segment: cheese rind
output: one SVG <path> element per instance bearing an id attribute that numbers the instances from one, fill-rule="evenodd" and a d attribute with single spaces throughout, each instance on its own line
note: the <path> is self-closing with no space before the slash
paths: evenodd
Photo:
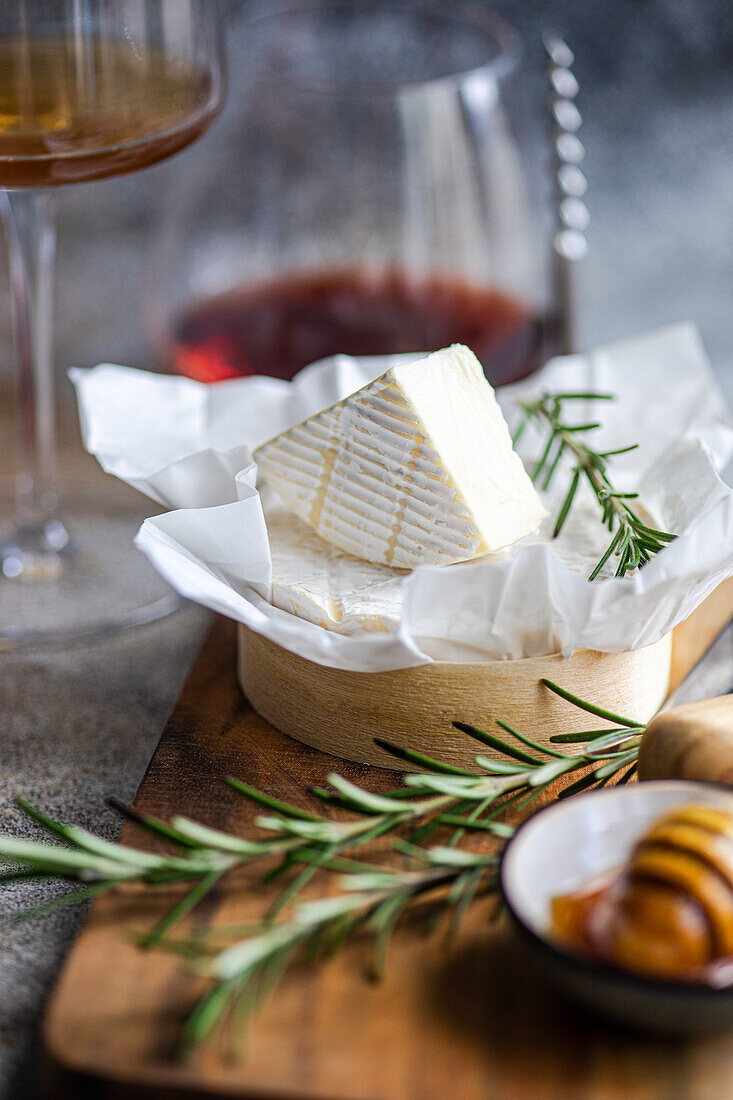
<path id="1" fill-rule="evenodd" d="M 357 559 L 321 539 L 311 528 L 291 513 L 281 508 L 269 511 L 266 518 L 272 564 L 271 602 L 276 607 L 337 633 L 351 635 L 361 632 L 391 632 L 398 628 L 403 599 L 402 584 L 405 574 L 385 566 Z"/>
<path id="2" fill-rule="evenodd" d="M 264 444 L 254 453 L 260 474 L 291 511 L 314 528 L 323 539 L 366 561 L 408 569 L 422 563 L 449 564 L 503 547 L 536 530 L 546 512 L 512 444 L 506 423 L 477 358 L 466 347 L 457 344 L 418 361 L 397 365 L 358 392 Z"/>

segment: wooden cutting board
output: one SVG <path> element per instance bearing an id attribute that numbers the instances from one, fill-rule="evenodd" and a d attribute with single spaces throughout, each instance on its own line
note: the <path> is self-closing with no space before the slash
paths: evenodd
<path id="1" fill-rule="evenodd" d="M 453 944 L 410 923 L 395 935 L 383 984 L 374 985 L 365 980 L 366 945 L 356 942 L 323 966 L 292 970 L 252 1026 L 246 1056 L 235 1062 L 227 1049 L 211 1048 L 184 1065 L 172 1057 L 176 1037 L 202 986 L 164 953 L 140 951 L 125 938 L 129 930 L 151 928 L 177 895 L 134 890 L 101 898 L 93 906 L 52 995 L 45 1020 L 45 1052 L 49 1097 L 118 1099 L 240 1096 L 287 1100 L 441 1100 L 609 1098 L 711 1100 L 733 1095 L 733 1036 L 674 1041 L 642 1037 L 596 1019 L 544 985 L 506 924 L 489 925 L 484 903 L 474 906 L 458 939 Z M 235 675 L 235 632 L 232 623 L 217 620 L 163 734 L 134 802 L 137 808 L 166 818 L 178 811 L 219 828 L 246 830 L 255 811 L 221 782 L 231 774 L 278 797 L 308 805 L 305 790 L 335 769 L 374 790 L 394 785 L 393 774 L 338 760 L 290 740 L 260 719 L 241 696 Z M 732 615 L 733 587 L 730 581 L 679 635 L 674 676 L 678 681 Z M 267 899 L 250 876 L 231 876 L 200 908 L 197 918 L 217 922 L 247 919 L 262 911 Z M 141 834 L 127 824 L 122 837 L 140 844 Z"/>

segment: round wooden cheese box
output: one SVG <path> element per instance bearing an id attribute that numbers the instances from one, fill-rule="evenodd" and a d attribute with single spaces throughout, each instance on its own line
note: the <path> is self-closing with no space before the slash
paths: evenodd
<path id="1" fill-rule="evenodd" d="M 554 734 L 601 728 L 610 724 L 584 712 L 554 694 L 540 682 L 544 676 L 570 692 L 605 709 L 642 722 L 648 721 L 663 703 L 669 688 L 672 635 L 638 651 L 609 654 L 582 649 L 566 659 L 560 655 L 478 663 L 437 662 L 417 667 L 377 673 L 352 672 L 321 666 L 294 654 L 240 625 L 238 671 L 241 686 L 253 708 L 275 728 L 306 744 L 341 758 L 401 770 L 405 767 L 373 742 L 377 736 L 458 766 L 475 767 L 474 755 L 501 756 L 452 727 L 456 720 L 492 731 L 497 717 L 543 744 Z"/>

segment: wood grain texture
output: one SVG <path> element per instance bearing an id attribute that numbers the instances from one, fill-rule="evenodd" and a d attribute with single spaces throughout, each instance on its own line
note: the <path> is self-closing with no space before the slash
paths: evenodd
<path id="1" fill-rule="evenodd" d="M 132 889 L 99 900 L 92 908 L 49 1003 L 44 1029 L 49 1097 L 176 1100 L 235 1096 L 290 1100 L 468 1100 L 541 1098 L 545 1100 L 670 1100 L 714 1100 L 733 1094 L 733 1039 L 726 1036 L 673 1042 L 639 1037 L 578 1010 L 544 985 L 506 925 L 489 926 L 484 905 L 475 905 L 457 942 L 425 937 L 422 927 L 409 925 L 396 934 L 384 983 L 376 987 L 365 980 L 366 945 L 356 942 L 328 965 L 292 971 L 252 1027 L 247 1058 L 235 1064 L 222 1049 L 209 1049 L 186 1066 L 172 1058 L 176 1035 L 201 986 L 167 955 L 137 950 L 126 937 L 127 930 L 150 928 L 177 896 L 172 890 L 151 894 Z M 136 807 L 166 817 L 182 811 L 210 825 L 245 831 L 251 823 L 253 810 L 220 781 L 231 773 L 280 797 L 308 805 L 304 791 L 333 769 L 376 790 L 395 785 L 389 772 L 336 760 L 274 731 L 241 697 L 235 670 L 235 628 L 219 619 L 207 641 L 169 721 L 136 798 Z M 269 898 L 249 873 L 230 877 L 195 916 L 218 923 L 246 919 L 263 912 Z M 139 844 L 142 838 L 126 825 L 124 837 Z"/>
<path id="2" fill-rule="evenodd" d="M 588 716 L 549 691 L 539 682 L 544 677 L 608 710 L 645 722 L 655 714 L 667 695 L 671 655 L 671 635 L 656 644 L 631 653 L 600 653 L 582 649 L 567 659 L 559 655 L 515 660 L 466 663 L 437 662 L 417 667 L 377 673 L 361 673 L 323 667 L 294 654 L 240 625 L 238 629 L 238 664 L 240 684 L 255 710 L 277 729 L 317 749 L 350 760 L 395 769 L 395 759 L 373 743 L 377 735 L 458 766 L 474 766 L 475 745 L 451 725 L 456 718 L 483 729 L 492 729 L 498 717 L 544 744 L 556 733 L 588 729 Z M 487 747 L 485 755 L 497 758 L 501 754 Z"/>
<path id="3" fill-rule="evenodd" d="M 674 692 L 688 673 L 701 658 L 717 636 L 731 620 L 733 616 L 733 576 L 720 584 L 702 604 L 682 623 L 676 627 L 673 633 L 673 643 L 669 687 L 670 693 Z"/>

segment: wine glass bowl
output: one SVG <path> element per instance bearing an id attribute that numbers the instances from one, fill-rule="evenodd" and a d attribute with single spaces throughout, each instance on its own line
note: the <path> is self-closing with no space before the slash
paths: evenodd
<path id="1" fill-rule="evenodd" d="M 184 55 L 171 54 L 170 35 L 164 47 L 137 41 L 133 28 L 128 27 L 126 36 L 94 36 L 84 36 L 78 43 L 72 25 L 55 34 L 0 39 L 0 186 L 9 188 L 86 182 L 138 170 L 153 164 L 187 146 L 206 129 L 221 105 L 221 75 Z"/>
<path id="2" fill-rule="evenodd" d="M 217 0 L 95 0 L 94 5 L 48 0 L 23 0 L 0 11 L 0 189 L 0 215 L 7 238 L 11 276 L 11 300 L 17 370 L 17 447 L 16 508 L 0 535 L 0 649 L 94 637 L 160 617 L 177 606 L 177 599 L 150 582 L 131 547 L 132 532 L 113 511 L 87 508 L 70 530 L 65 517 L 71 509 L 57 508 L 53 403 L 52 320 L 52 276 L 55 236 L 50 188 L 125 174 L 151 165 L 186 147 L 205 131 L 221 107 L 225 86 L 221 11 Z"/>
<path id="3" fill-rule="evenodd" d="M 514 30 L 477 3 L 461 0 L 449 6 L 428 0 L 375 0 L 367 5 L 348 0 L 295 1 L 283 7 L 269 4 L 231 29 L 238 71 L 232 74 L 231 106 L 203 159 L 169 191 L 152 268 L 150 322 L 159 356 L 169 368 L 204 381 L 261 373 L 289 378 L 308 363 L 333 353 L 372 354 L 428 350 L 459 340 L 474 348 L 493 383 L 511 381 L 536 368 L 557 349 L 560 327 L 558 298 L 553 279 L 551 189 L 546 174 L 544 123 L 535 101 L 527 110 L 526 75 Z"/>

